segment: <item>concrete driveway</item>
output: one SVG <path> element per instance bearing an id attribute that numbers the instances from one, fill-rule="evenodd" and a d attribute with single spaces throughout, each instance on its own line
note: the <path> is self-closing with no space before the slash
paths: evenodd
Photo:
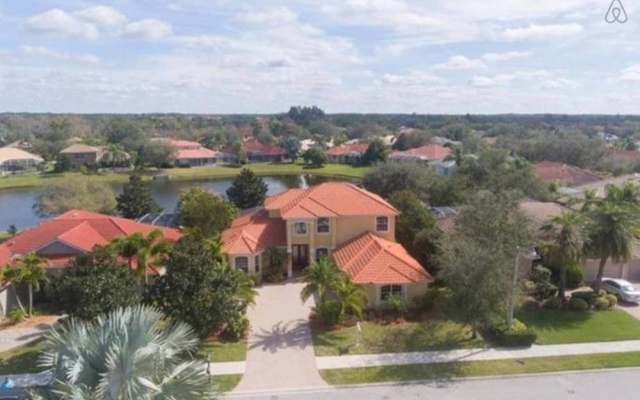
<path id="1" fill-rule="evenodd" d="M 629 303 L 621 302 L 619 303 L 618 304 L 619 308 L 623 310 L 637 319 L 640 320 L 640 304 L 634 303 Z M 635 290 L 640 290 L 640 283 L 638 283 L 632 282 L 633 286 L 637 289 Z"/>
<path id="2" fill-rule="evenodd" d="M 314 304 L 313 298 L 303 304 L 300 299 L 301 283 L 287 282 L 288 283 L 266 285 L 257 289 L 258 293 L 256 305 L 248 310 L 247 315 L 251 322 L 251 331 L 248 342 L 248 349 L 244 376 L 233 393 L 282 389 L 314 388 L 326 386 L 317 369 L 308 319 L 310 311 Z"/>

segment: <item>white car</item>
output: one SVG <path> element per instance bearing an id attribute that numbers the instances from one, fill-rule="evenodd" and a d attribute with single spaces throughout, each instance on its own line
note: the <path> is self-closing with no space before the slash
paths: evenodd
<path id="1" fill-rule="evenodd" d="M 621 279 L 603 278 L 601 287 L 607 292 L 616 296 L 620 300 L 627 302 L 637 303 L 640 302 L 640 291 L 636 290 L 632 284 L 625 280 Z"/>

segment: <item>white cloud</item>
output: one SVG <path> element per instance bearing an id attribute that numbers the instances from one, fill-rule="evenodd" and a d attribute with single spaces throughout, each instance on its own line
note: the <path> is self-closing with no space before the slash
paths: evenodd
<path id="1" fill-rule="evenodd" d="M 171 25 L 160 20 L 149 18 L 127 24 L 124 28 L 122 34 L 125 37 L 152 40 L 157 40 L 171 36 L 173 32 Z"/>
<path id="2" fill-rule="evenodd" d="M 444 82 L 442 78 L 436 76 L 422 71 L 412 71 L 405 75 L 385 73 L 376 83 L 379 85 L 392 86 L 418 86 L 435 84 Z"/>
<path id="3" fill-rule="evenodd" d="M 72 54 L 57 52 L 51 50 L 44 47 L 37 47 L 25 45 L 21 47 L 21 54 L 30 57 L 39 57 L 48 58 L 61 61 L 65 61 L 78 62 L 90 65 L 96 65 L 100 63 L 100 58 L 92 54 Z"/>
<path id="4" fill-rule="evenodd" d="M 103 26 L 115 26 L 123 24 L 127 22 L 127 17 L 115 9 L 114 8 L 101 5 L 97 5 L 74 12 L 73 15 L 81 19 Z"/>
<path id="5" fill-rule="evenodd" d="M 623 70 L 621 75 L 621 79 L 625 81 L 640 81 L 640 64 L 636 64 L 630 66 Z"/>
<path id="6" fill-rule="evenodd" d="M 497 53 L 486 53 L 481 58 L 487 62 L 494 62 L 509 61 L 515 59 L 528 57 L 532 54 L 529 52 L 525 52 L 511 51 L 513 52 Z"/>
<path id="7" fill-rule="evenodd" d="M 516 76 L 508 74 L 502 74 L 491 77 L 483 76 L 473 76 L 469 83 L 472 87 L 483 88 L 487 88 L 491 87 L 502 86 L 514 80 Z"/>
<path id="8" fill-rule="evenodd" d="M 25 24 L 25 29 L 32 32 L 37 33 L 54 36 L 81 38 L 82 39 L 94 40 L 99 37 L 99 33 L 95 25 L 82 21 L 62 10 L 58 9 L 51 10 L 28 18 Z"/>
<path id="9" fill-rule="evenodd" d="M 256 24 L 274 25 L 289 24 L 297 21 L 297 14 L 285 7 L 261 12 L 245 12 L 238 14 L 234 17 L 234 20 L 247 23 Z"/>
<path id="10" fill-rule="evenodd" d="M 545 39 L 556 37 L 573 35 L 578 34 L 584 31 L 583 26 L 577 23 L 571 23 L 567 24 L 559 24 L 543 25 L 531 24 L 525 28 L 506 29 L 502 32 L 502 36 L 505 40 L 512 41 L 524 40 Z"/>
<path id="11" fill-rule="evenodd" d="M 433 68 L 436 69 L 450 70 L 463 69 L 474 69 L 483 68 L 487 66 L 482 60 L 478 59 L 470 59 L 462 55 L 451 56 L 445 63 L 435 65 Z"/>
<path id="12" fill-rule="evenodd" d="M 561 79 L 550 80 L 546 80 L 542 83 L 542 87 L 546 89 L 557 90 L 577 88 L 578 84 L 577 82 L 572 80 L 560 78 Z"/>

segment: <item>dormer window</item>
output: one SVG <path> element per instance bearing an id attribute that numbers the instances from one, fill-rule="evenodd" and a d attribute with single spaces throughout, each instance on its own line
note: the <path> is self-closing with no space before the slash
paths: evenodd
<path id="1" fill-rule="evenodd" d="M 387 216 L 380 216 L 376 217 L 376 231 L 379 232 L 388 232 L 389 230 L 389 217 Z"/>
<path id="2" fill-rule="evenodd" d="M 319 218 L 317 221 L 316 227 L 317 233 L 321 234 L 325 234 L 330 233 L 330 219 L 328 218 Z"/>

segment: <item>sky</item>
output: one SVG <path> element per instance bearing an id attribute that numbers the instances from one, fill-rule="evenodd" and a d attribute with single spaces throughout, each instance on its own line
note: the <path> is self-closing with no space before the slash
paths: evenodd
<path id="1" fill-rule="evenodd" d="M 274 113 L 287 111 L 291 105 L 316 105 L 330 113 L 344 112 L 444 114 L 545 113 L 636 114 L 640 112 L 640 1 L 620 0 L 629 16 L 625 24 L 604 21 L 612 0 L 143 0 L 82 1 L 78 0 L 0 0 L 0 112 L 125 113 L 166 112 L 193 113 Z"/>

